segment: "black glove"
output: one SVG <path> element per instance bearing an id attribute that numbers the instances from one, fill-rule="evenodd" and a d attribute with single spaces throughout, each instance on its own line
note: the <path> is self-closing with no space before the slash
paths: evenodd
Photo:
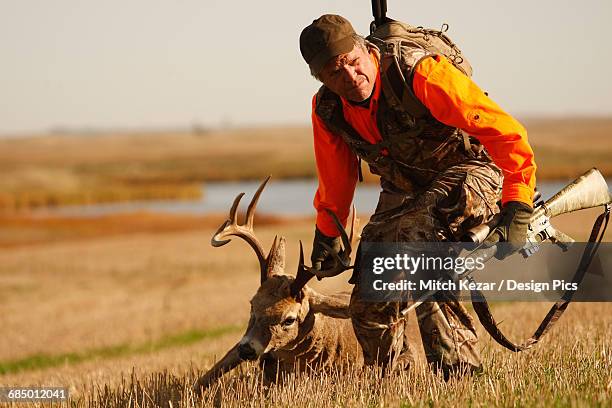
<path id="1" fill-rule="evenodd" d="M 526 243 L 528 227 L 533 211 L 532 207 L 524 203 L 516 201 L 509 201 L 503 207 L 501 214 L 501 220 L 493 231 L 484 242 L 484 247 L 490 247 L 500 242 L 507 242 L 507 244 L 498 246 L 498 250 L 494 256 L 498 259 L 503 259 L 522 248 Z"/>
<path id="2" fill-rule="evenodd" d="M 312 268 L 319 270 L 324 270 L 334 266 L 334 261 L 331 252 L 322 245 L 323 243 L 332 248 L 337 253 L 339 253 L 341 249 L 341 242 L 339 237 L 329 237 L 325 235 L 316 228 L 313 243 L 313 248 L 311 256 Z"/>

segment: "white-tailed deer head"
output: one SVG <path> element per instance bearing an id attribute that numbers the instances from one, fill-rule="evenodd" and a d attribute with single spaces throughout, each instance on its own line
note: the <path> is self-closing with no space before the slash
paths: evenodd
<path id="1" fill-rule="evenodd" d="M 307 282 L 318 274 L 304 265 L 303 245 L 300 241 L 300 263 L 295 277 L 285 274 L 285 248 L 286 242 L 284 237 L 276 237 L 267 256 L 264 255 L 263 247 L 256 237 L 253 228 L 254 214 L 259 197 L 270 177 L 268 177 L 259 187 L 248 207 L 244 226 L 237 223 L 237 210 L 244 193 L 239 194 L 234 201 L 228 217 L 211 240 L 212 245 L 216 247 L 227 244 L 230 240 L 229 236 L 236 236 L 245 240 L 254 249 L 260 265 L 260 286 L 251 300 L 251 312 L 247 330 L 238 346 L 238 356 L 244 360 L 253 360 L 266 353 L 290 347 L 310 329 L 313 322 L 313 313 L 322 313 L 333 317 L 348 318 L 348 301 L 320 294 L 306 286 Z M 336 255 L 338 269 L 346 270 L 346 260 L 351 251 L 350 240 L 343 228 L 339 227 L 345 247 L 342 255 Z M 355 230 L 357 221 L 353 213 L 351 239 Z"/>
<path id="2" fill-rule="evenodd" d="M 341 232 L 344 248 L 343 254 L 335 254 L 336 263 L 333 270 L 317 271 L 304 265 L 303 247 L 300 241 L 300 259 L 296 276 L 285 275 L 285 237 L 276 237 L 267 256 L 253 231 L 254 214 L 259 197 L 268 181 L 269 177 L 259 187 L 247 209 L 245 225 L 238 225 L 237 210 L 244 193 L 239 194 L 233 202 L 228 218 L 221 226 L 210 241 L 216 247 L 227 244 L 233 235 L 242 238 L 253 248 L 259 261 L 260 271 L 260 286 L 251 300 L 250 318 L 246 332 L 240 341 L 204 375 L 197 380 L 193 387 L 196 392 L 211 385 L 217 378 L 246 360 L 254 360 L 261 357 L 264 362 L 270 357 L 279 363 L 286 363 L 288 367 L 294 367 L 295 362 L 303 359 L 305 364 L 311 365 L 330 358 L 350 357 L 354 363 L 363 361 L 362 353 L 350 324 L 340 324 L 341 320 L 330 319 L 330 317 L 344 319 L 349 318 L 349 296 L 328 296 L 320 294 L 306 285 L 313 276 L 323 277 L 336 275 L 341 271 L 348 269 L 352 238 L 358 222 L 353 208 L 351 240 L 347 236 L 336 216 L 332 214 Z M 335 336 L 333 341 L 326 341 L 325 337 Z M 317 313 L 323 314 L 322 318 L 317 318 Z"/>

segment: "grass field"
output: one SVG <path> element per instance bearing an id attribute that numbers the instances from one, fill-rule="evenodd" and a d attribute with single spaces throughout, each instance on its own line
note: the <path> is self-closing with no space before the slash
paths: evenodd
<path id="1" fill-rule="evenodd" d="M 262 406 L 567 406 L 610 406 L 612 402 L 612 304 L 575 303 L 536 349 L 515 355 L 499 347 L 479 328 L 485 371 L 481 376 L 444 381 L 426 368 L 415 320 L 411 315 L 412 340 L 419 355 L 413 370 L 383 378 L 373 369 L 287 378 L 285 385 L 262 389 L 259 370 L 248 364 L 229 374 L 197 400 L 190 390 L 191 383 L 242 336 L 248 318 L 250 298 L 258 287 L 258 262 L 246 244 L 239 241 L 215 250 L 209 240 L 226 215 L 195 216 L 146 213 L 117 214 L 91 218 L 38 218 L 20 210 L 43 205 L 140 199 L 194 197 L 201 193 L 201 182 L 213 180 L 258 179 L 270 173 L 276 178 L 311 177 L 315 174 L 310 131 L 306 128 L 285 128 L 204 132 L 161 132 L 144 134 L 60 135 L 0 139 L 0 386 L 67 386 L 71 393 L 71 406 L 93 407 Z M 594 165 L 612 177 L 612 119 L 526 120 L 539 165 L 538 178 L 572 178 Z M 256 217 L 256 233 L 267 247 L 278 233 L 288 238 L 288 273 L 294 273 L 298 259 L 298 240 L 304 240 L 308 254 L 313 231 L 313 218 L 280 218 L 269 214 Z M 494 305 L 494 313 L 513 340 L 529 337 L 550 306 L 542 303 L 502 303 Z M 580 241 L 586 240 L 598 209 L 556 218 L 556 227 Z M 345 275 L 311 284 L 326 294 L 350 289 Z M 612 241 L 610 230 L 604 240 Z"/>
<path id="2" fill-rule="evenodd" d="M 285 386 L 262 390 L 257 369 L 249 365 L 230 374 L 197 401 L 189 391 L 190 384 L 241 337 L 248 317 L 248 301 L 258 286 L 258 265 L 255 257 L 242 241 L 214 250 L 208 243 L 223 215 L 190 220 L 149 214 L 143 224 L 143 215 L 124 215 L 98 220 L 98 228 L 105 232 L 94 238 L 89 232 L 97 221 L 75 221 L 61 238 L 15 241 L 0 249 L 0 326 L 0 385 L 69 386 L 73 405 L 82 406 L 400 406 L 609 406 L 612 398 L 612 308 L 610 304 L 572 304 L 557 326 L 533 351 L 514 355 L 492 342 L 480 328 L 485 365 L 484 375 L 445 382 L 424 367 L 422 351 L 415 370 L 382 379 L 372 370 L 289 378 Z M 288 238 L 288 272 L 294 273 L 297 262 L 297 241 L 311 242 L 312 219 L 289 220 L 256 218 L 257 233 L 266 247 L 277 233 Z M 494 306 L 496 315 L 513 339 L 527 338 L 551 305 L 539 303 L 507 303 Z M 596 211 L 562 217 L 556 226 L 579 239 L 585 239 Z M 312 284 L 325 293 L 349 289 L 346 275 Z M 39 237 L 58 227 L 44 223 L 32 228 L 29 233 Z M 420 351 L 419 335 L 412 316 L 413 340 Z M 146 223 L 150 228 L 137 228 Z"/>
<path id="3" fill-rule="evenodd" d="M 251 179 L 261 179 L 271 173 L 275 179 L 292 178 L 311 178 L 316 176 L 311 131 L 308 127 L 278 127 L 270 128 L 185 132 L 108 133 L 87 135 L 57 134 L 4 139 L 0 138 L 0 212 L 40 206 L 160 198 L 193 198 L 201 195 L 201 183 L 208 181 Z M 612 177 L 612 118 L 525 119 L 538 164 L 537 178 L 542 179 L 571 179 L 596 165 L 606 177 Z M 365 180 L 376 181 L 375 177 L 368 176 Z"/>

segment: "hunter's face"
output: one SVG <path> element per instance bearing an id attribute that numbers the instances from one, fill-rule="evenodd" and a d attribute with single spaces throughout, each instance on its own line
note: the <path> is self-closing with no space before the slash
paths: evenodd
<path id="1" fill-rule="evenodd" d="M 361 46 L 355 45 L 352 51 L 346 54 L 342 54 L 330 60 L 322 70 L 319 76 L 325 86 L 338 95 L 348 100 L 355 102 L 360 102 L 366 100 L 372 94 L 377 76 L 377 69 L 368 52 Z"/>

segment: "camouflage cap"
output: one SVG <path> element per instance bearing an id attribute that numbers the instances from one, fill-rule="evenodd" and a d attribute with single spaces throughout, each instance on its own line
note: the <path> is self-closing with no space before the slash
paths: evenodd
<path id="1" fill-rule="evenodd" d="M 304 59 L 309 65 L 313 74 L 318 74 L 320 71 L 331 58 L 341 54 L 348 53 L 353 49 L 354 45 L 353 35 L 356 34 L 350 22 L 346 19 L 338 15 L 326 14 L 313 21 L 313 23 L 304 28 L 300 36 L 300 50 Z"/>

